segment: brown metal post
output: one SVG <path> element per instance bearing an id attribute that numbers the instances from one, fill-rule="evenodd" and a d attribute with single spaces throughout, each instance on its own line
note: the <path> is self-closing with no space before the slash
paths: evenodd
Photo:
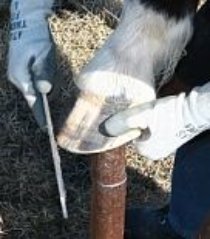
<path id="1" fill-rule="evenodd" d="M 91 156 L 92 164 L 92 186 L 91 219 L 91 239 L 123 239 L 124 235 L 125 202 L 126 194 L 126 182 L 127 180 L 125 168 L 126 163 L 125 158 L 125 147 L 120 148 L 115 150 L 100 154 L 96 154 Z"/>

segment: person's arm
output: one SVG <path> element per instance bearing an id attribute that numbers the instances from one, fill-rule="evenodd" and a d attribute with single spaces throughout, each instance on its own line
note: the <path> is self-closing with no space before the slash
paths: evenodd
<path id="1" fill-rule="evenodd" d="M 51 34 L 49 29 L 48 18 L 52 13 L 52 9 L 54 0 L 12 0 L 11 5 L 10 36 L 9 51 L 8 74 L 9 79 L 22 93 L 31 108 L 40 127 L 44 127 L 46 123 L 44 113 L 42 99 L 40 93 L 49 93 L 52 88 L 52 81 L 54 77 L 56 68 L 55 65 L 55 49 Z"/>
<path id="2" fill-rule="evenodd" d="M 140 138 L 136 140 L 136 145 L 139 153 L 152 159 L 159 159 L 167 156 L 177 150 L 181 146 L 202 132 L 210 128 L 210 83 L 208 83 L 203 86 L 194 88 L 189 95 L 182 93 L 176 96 L 167 97 L 126 110 L 117 114 L 108 120 L 105 125 L 107 132 L 110 136 L 118 136 L 132 129 L 140 128 L 139 129 L 147 132 L 146 138 L 144 132 Z"/>

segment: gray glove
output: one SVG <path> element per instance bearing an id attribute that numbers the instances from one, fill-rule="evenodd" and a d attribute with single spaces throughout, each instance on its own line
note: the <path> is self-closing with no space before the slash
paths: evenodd
<path id="1" fill-rule="evenodd" d="M 8 76 L 10 81 L 21 91 L 28 104 L 32 110 L 37 121 L 40 127 L 44 127 L 46 123 L 41 93 L 48 93 L 51 91 L 53 84 L 53 79 L 55 76 L 56 67 L 55 60 L 55 47 L 51 36 L 47 19 L 52 13 L 52 8 L 54 0 L 13 0 L 11 4 L 11 32 L 9 48 Z"/>
<path id="2" fill-rule="evenodd" d="M 166 157 L 177 150 L 181 146 L 199 134 L 208 129 L 210 129 L 210 83 L 208 83 L 203 86 L 194 88 L 188 96 L 184 92 L 176 96 L 170 96 L 148 103 L 131 108 L 123 112 L 117 114 L 111 118 L 106 123 L 106 128 L 108 133 L 113 136 L 118 136 L 130 130 L 134 129 L 147 130 L 148 134 L 146 138 L 144 138 L 144 134 L 138 139 L 135 142 L 139 153 L 151 159 L 155 160 Z"/>

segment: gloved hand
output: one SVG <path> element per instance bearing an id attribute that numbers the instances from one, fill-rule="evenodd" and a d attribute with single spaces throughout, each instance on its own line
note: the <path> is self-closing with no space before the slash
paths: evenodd
<path id="1" fill-rule="evenodd" d="M 144 131 L 139 139 L 135 140 L 136 145 L 139 153 L 153 160 L 159 159 L 167 156 L 177 150 L 181 146 L 202 132 L 210 128 L 210 83 L 207 83 L 205 86 L 194 88 L 188 96 L 184 92 L 177 96 L 173 96 L 167 97 L 126 110 L 115 115 L 106 122 L 105 126 L 107 133 L 111 136 L 118 136 L 130 130 L 136 128 Z"/>
<path id="2" fill-rule="evenodd" d="M 52 8 L 54 0 L 13 0 L 11 4 L 11 32 L 9 48 L 8 76 L 10 81 L 22 92 L 24 97 L 27 101 L 32 110 L 37 121 L 40 127 L 44 127 L 46 123 L 41 93 L 49 93 L 52 88 L 52 81 L 55 75 L 56 68 L 55 65 L 55 47 L 50 32 L 47 18 L 52 14 Z"/>

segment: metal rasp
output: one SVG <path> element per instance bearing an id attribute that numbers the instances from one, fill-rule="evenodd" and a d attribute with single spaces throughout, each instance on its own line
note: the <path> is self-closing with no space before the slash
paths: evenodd
<path id="1" fill-rule="evenodd" d="M 68 218 L 68 214 L 66 200 L 66 192 L 64 184 L 63 175 L 62 177 L 61 161 L 60 156 L 58 150 L 57 144 L 55 138 L 51 116 L 47 96 L 46 94 L 42 94 L 43 100 L 44 108 L 46 119 L 47 124 L 48 132 L 51 148 L 54 166 L 55 169 L 56 177 L 58 188 L 60 198 L 60 202 L 64 219 L 66 219 Z"/>

